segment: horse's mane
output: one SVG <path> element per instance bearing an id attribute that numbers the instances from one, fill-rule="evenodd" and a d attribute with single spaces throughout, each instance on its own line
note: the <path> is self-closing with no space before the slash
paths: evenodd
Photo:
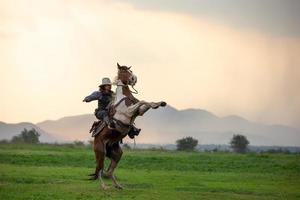
<path id="1" fill-rule="evenodd" d="M 113 80 L 112 85 L 117 85 L 118 81 L 119 81 L 118 76 L 115 76 Z"/>

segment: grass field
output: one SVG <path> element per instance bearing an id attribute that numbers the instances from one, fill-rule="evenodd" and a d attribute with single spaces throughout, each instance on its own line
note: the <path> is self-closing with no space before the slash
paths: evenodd
<path id="1" fill-rule="evenodd" d="M 125 150 L 121 161 L 116 171 L 116 175 L 124 189 L 119 191 L 112 186 L 107 192 L 100 189 L 99 181 L 87 181 L 88 174 L 94 171 L 94 156 L 91 148 L 83 147 L 44 145 L 30 145 L 0 144 L 0 200 L 15 199 L 122 199 L 252 199 L 300 199 L 300 154 L 262 154 L 250 153 L 242 155 L 230 153 L 208 153 L 147 150 Z M 111 186 L 111 180 L 105 180 Z"/>

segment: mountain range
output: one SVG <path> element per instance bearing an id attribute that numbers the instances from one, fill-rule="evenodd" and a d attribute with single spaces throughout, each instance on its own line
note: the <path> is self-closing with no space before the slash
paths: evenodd
<path id="1" fill-rule="evenodd" d="M 40 134 L 41 135 L 39 139 L 40 139 L 41 142 L 55 142 L 57 139 L 51 135 L 46 132 L 36 125 L 32 123 L 27 122 L 15 123 L 5 123 L 0 121 L 0 140 L 8 140 L 12 139 L 12 137 L 17 135 L 19 134 L 25 129 L 29 130 L 33 128 L 37 130 Z"/>
<path id="2" fill-rule="evenodd" d="M 292 127 L 281 125 L 270 125 L 249 121 L 239 116 L 233 115 L 223 117 L 219 117 L 208 111 L 200 109 L 192 109 L 178 110 L 170 106 L 148 111 L 144 116 L 136 118 L 136 126 L 142 128 L 140 135 L 136 139 L 136 143 L 167 144 L 174 144 L 176 140 L 187 136 L 191 136 L 199 140 L 199 144 L 228 144 L 233 134 L 242 134 L 246 136 L 252 145 L 267 145 L 290 146 L 300 146 L 300 130 Z M 86 141 L 92 139 L 88 132 L 91 125 L 96 119 L 93 114 L 85 114 L 74 116 L 64 117 L 57 120 L 47 120 L 36 124 L 28 123 L 8 124 L 0 121 L 0 139 L 10 139 L 21 132 L 23 128 L 36 128 L 41 134 L 41 142 L 64 142 L 78 140 Z M 129 138 L 125 138 L 125 142 L 131 142 Z"/>

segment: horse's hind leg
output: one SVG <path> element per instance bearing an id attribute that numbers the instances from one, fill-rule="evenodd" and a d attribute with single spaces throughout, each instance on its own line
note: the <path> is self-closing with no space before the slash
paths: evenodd
<path id="1" fill-rule="evenodd" d="M 98 173 L 99 173 L 97 169 L 98 161 L 97 159 L 98 155 L 96 149 L 96 139 L 94 139 L 94 149 L 96 164 L 96 168 L 94 173 L 88 174 L 88 176 L 92 176 L 88 179 L 91 180 L 97 180 L 99 178 Z"/>
<path id="2" fill-rule="evenodd" d="M 103 142 L 102 141 L 98 141 L 98 142 L 94 144 L 94 150 L 96 157 L 96 159 L 97 163 L 95 173 L 97 177 L 98 175 L 101 185 L 101 186 L 103 189 L 107 189 L 109 187 L 107 186 L 106 186 L 102 178 L 102 174 L 104 166 L 105 152 L 105 146 Z"/>
<path id="3" fill-rule="evenodd" d="M 123 152 L 119 144 L 120 143 L 115 143 L 117 144 L 113 144 L 112 148 L 111 146 L 111 151 L 109 155 L 111 162 L 110 164 L 107 172 L 106 175 L 111 178 L 116 188 L 121 189 L 123 189 L 121 185 L 117 182 L 115 177 L 113 173 L 115 168 L 116 168 L 118 163 L 120 160 L 122 156 Z"/>

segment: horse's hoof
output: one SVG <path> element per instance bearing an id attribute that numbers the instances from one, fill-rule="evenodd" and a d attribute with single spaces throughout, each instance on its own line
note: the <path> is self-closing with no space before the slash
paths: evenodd
<path id="1" fill-rule="evenodd" d="M 164 107 L 168 104 L 167 103 L 163 101 L 164 102 L 161 102 L 160 106 Z"/>
<path id="2" fill-rule="evenodd" d="M 108 190 L 110 187 L 103 184 L 102 183 L 101 188 L 104 190 Z"/>
<path id="3" fill-rule="evenodd" d="M 123 187 L 119 185 L 115 185 L 115 189 L 116 188 L 120 190 L 124 189 L 123 188 Z"/>

